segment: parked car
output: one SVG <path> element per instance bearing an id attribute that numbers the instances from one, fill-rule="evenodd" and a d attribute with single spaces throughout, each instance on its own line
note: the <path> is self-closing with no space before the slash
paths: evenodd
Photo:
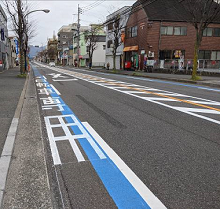
<path id="1" fill-rule="evenodd" d="M 55 63 L 54 62 L 50 62 L 49 65 L 51 67 L 55 67 Z"/>

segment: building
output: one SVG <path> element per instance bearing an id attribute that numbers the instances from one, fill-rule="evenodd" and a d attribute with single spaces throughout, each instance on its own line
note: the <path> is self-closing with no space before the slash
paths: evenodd
<path id="1" fill-rule="evenodd" d="M 105 58 L 106 40 L 106 36 L 105 32 L 103 28 L 100 28 L 99 32 L 98 30 L 96 35 L 95 33 L 93 39 L 95 40 L 96 48 L 93 53 L 92 62 L 92 66 L 99 67 L 104 67 L 105 65 Z M 89 26 L 88 29 L 80 33 L 80 51 L 79 55 L 80 67 L 84 67 L 89 66 L 89 54 L 88 50 L 89 50 L 87 41 L 86 40 L 85 33 L 88 33 L 89 36 L 90 29 L 93 27 L 100 27 L 100 25 L 97 25 L 93 24 Z M 76 41 L 76 44 L 74 46 L 74 51 L 77 55 L 77 40 L 78 38 L 77 33 L 74 39 L 74 44 Z"/>
<path id="2" fill-rule="evenodd" d="M 192 64 L 192 62 L 194 55 L 194 48 L 196 37 L 196 32 L 193 26 L 188 21 L 190 16 L 179 1 L 175 0 L 159 0 L 149 3 L 149 0 L 137 1 L 133 6 L 129 19 L 128 19 L 126 28 L 125 45 L 124 51 L 126 64 L 130 62 L 133 68 L 143 70 L 145 63 L 152 65 L 156 65 L 160 68 L 178 66 L 185 67 Z M 215 24 L 211 24 L 204 32 L 199 54 L 200 66 L 207 62 L 214 64 L 220 61 L 220 19 L 216 19 Z"/>
<path id="3" fill-rule="evenodd" d="M 74 24 L 65 25 L 60 28 L 58 32 L 58 43 L 57 47 L 58 53 L 58 62 L 64 65 L 72 65 L 73 63 L 73 36 L 75 32 L 76 34 L 77 28 L 77 23 L 72 23 Z"/>
<path id="4" fill-rule="evenodd" d="M 58 59 L 58 54 L 57 49 L 58 41 L 54 33 L 53 38 L 49 38 L 48 40 L 47 47 L 47 58 L 48 62 L 53 62 L 57 63 Z"/>
<path id="5" fill-rule="evenodd" d="M 86 58 L 89 57 L 85 54 L 87 54 L 86 51 L 85 39 L 84 32 L 88 30 L 89 30 L 90 27 L 88 26 L 80 26 L 80 30 L 79 45 L 80 61 L 79 65 L 82 66 L 86 66 L 86 63 L 84 63 L 84 60 L 82 60 L 82 56 L 84 56 L 83 59 L 88 59 Z M 73 61 L 75 66 L 77 65 L 78 51 L 77 53 L 78 47 L 78 33 L 76 30 L 73 37 Z"/>
<path id="6" fill-rule="evenodd" d="M 9 68 L 9 60 L 10 50 L 9 41 L 10 41 L 8 37 L 7 21 L 7 17 L 1 5 L 0 6 L 0 35 L 1 33 L 0 42 L 0 71 L 4 70 Z"/>
<path id="7" fill-rule="evenodd" d="M 113 29 L 114 31 L 114 24 L 115 20 L 119 15 L 119 23 L 118 30 L 119 36 L 123 34 L 124 34 L 127 21 L 129 17 L 129 12 L 130 14 L 131 7 L 127 6 L 124 7 L 111 14 L 106 17 L 106 61 L 106 66 L 108 62 L 109 63 L 111 69 L 113 66 L 113 52 L 112 54 L 114 43 L 114 34 Z M 116 55 L 116 69 L 122 69 L 123 67 L 123 54 L 124 44 L 122 38 L 121 40 L 121 37 L 119 41 L 121 45 L 117 48 Z"/>
<path id="8" fill-rule="evenodd" d="M 16 38 L 17 37 L 9 37 L 10 42 L 9 43 L 10 47 L 9 62 L 9 66 L 10 68 L 14 68 L 16 65 L 18 50 L 18 46 L 17 42 L 18 42 Z"/>

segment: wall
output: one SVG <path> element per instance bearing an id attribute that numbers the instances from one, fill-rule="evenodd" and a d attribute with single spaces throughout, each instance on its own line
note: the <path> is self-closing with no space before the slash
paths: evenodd
<path id="1" fill-rule="evenodd" d="M 92 63 L 94 63 L 91 65 L 96 66 L 104 66 L 105 64 L 105 50 L 103 49 L 103 45 L 107 44 L 104 42 L 97 42 L 98 47 L 97 48 L 94 52 L 93 55 L 93 59 Z"/>

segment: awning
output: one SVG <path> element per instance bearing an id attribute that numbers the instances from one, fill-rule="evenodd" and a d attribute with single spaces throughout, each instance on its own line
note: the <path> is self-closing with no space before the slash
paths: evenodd
<path id="1" fill-rule="evenodd" d="M 125 47 L 123 51 L 125 52 L 130 51 L 138 51 L 138 46 L 128 46 L 130 47 Z"/>

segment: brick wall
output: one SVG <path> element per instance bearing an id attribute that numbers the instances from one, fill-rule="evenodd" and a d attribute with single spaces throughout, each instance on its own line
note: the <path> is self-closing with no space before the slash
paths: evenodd
<path id="1" fill-rule="evenodd" d="M 125 42 L 125 47 L 130 46 L 138 45 L 139 49 L 138 54 L 144 49 L 147 53 L 151 51 L 155 52 L 155 59 L 159 59 L 159 50 L 185 50 L 185 59 L 193 59 L 194 51 L 194 47 L 196 35 L 196 32 L 194 28 L 190 23 L 182 22 L 168 22 L 152 21 L 148 21 L 145 11 L 142 9 L 138 11 L 131 14 L 128 20 L 127 25 L 128 28 L 137 25 L 138 27 L 138 33 L 137 37 L 131 38 L 126 37 Z M 183 26 L 187 27 L 187 36 L 179 36 L 173 35 L 169 36 L 165 35 L 160 35 L 160 26 Z M 216 50 L 220 51 L 220 37 L 204 37 L 201 45 L 200 50 Z M 212 24 L 208 27 L 216 28 L 220 28 L 220 24 Z M 143 55 L 142 60 L 143 62 Z M 141 66 L 142 69 L 142 63 Z"/>

